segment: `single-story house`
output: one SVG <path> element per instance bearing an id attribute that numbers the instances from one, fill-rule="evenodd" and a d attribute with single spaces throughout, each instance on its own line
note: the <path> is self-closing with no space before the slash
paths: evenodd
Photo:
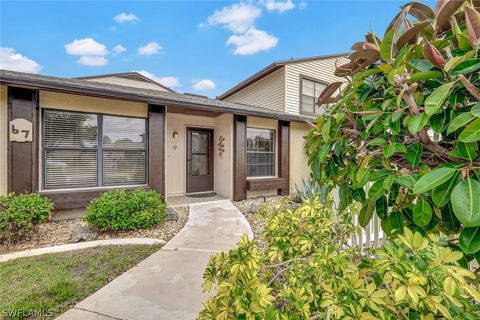
<path id="1" fill-rule="evenodd" d="M 176 93 L 136 73 L 128 73 L 78 79 L 63 78 L 0 70 L 0 194 L 37 192 L 54 200 L 57 209 L 81 208 L 102 192 L 114 188 L 128 188 L 141 187 L 155 189 L 165 197 L 211 191 L 235 201 L 261 195 L 287 194 L 293 191 L 299 177 L 307 177 L 309 171 L 302 148 L 302 138 L 309 129 L 304 120 L 312 120 L 312 117 L 187 94 Z M 298 179 L 292 179 L 292 171 Z"/>

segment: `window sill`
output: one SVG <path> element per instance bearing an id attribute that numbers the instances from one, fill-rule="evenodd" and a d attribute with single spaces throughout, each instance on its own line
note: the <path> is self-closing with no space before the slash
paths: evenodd
<path id="1" fill-rule="evenodd" d="M 285 189 L 287 184 L 287 183 L 286 179 L 282 178 L 256 178 L 254 179 L 247 179 L 247 190 L 252 191 L 262 190 L 277 189 Z"/>

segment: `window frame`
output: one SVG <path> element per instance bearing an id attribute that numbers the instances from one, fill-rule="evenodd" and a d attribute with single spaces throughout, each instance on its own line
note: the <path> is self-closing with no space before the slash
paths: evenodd
<path id="1" fill-rule="evenodd" d="M 246 174 L 247 180 L 257 179 L 272 178 L 276 178 L 277 176 L 277 161 L 278 163 L 277 156 L 277 130 L 272 128 L 258 127 L 251 127 L 247 126 L 246 131 L 245 147 L 246 153 Z M 249 129 L 260 130 L 264 130 L 268 131 L 273 132 L 273 151 L 271 152 L 273 155 L 273 175 L 255 176 L 249 176 L 248 173 L 248 153 L 260 153 L 257 151 L 248 151 L 247 141 L 248 139 L 248 131 Z"/>
<path id="2" fill-rule="evenodd" d="M 133 116 L 128 116 L 104 113 L 86 112 L 75 110 L 48 108 L 41 108 L 41 114 L 40 123 L 41 127 L 40 148 L 40 171 L 41 173 L 40 180 L 41 191 L 83 190 L 105 189 L 119 187 L 129 187 L 144 186 L 148 185 L 149 177 L 148 178 L 149 166 L 149 125 L 148 118 Z M 97 146 L 93 148 L 51 147 L 45 147 L 45 112 L 62 112 L 78 114 L 97 115 Z M 91 186 L 73 185 L 61 187 L 46 187 L 46 150 L 79 151 L 96 151 L 96 186 Z M 115 184 L 104 184 L 104 160 L 103 151 L 136 152 L 145 152 L 145 157 L 144 180 L 142 183 L 127 184 L 123 183 Z M 123 149 L 107 148 L 103 148 L 103 116 L 109 116 L 123 118 L 141 119 L 145 121 L 145 145 L 144 149 L 136 148 Z"/>
<path id="3" fill-rule="evenodd" d="M 314 99 L 314 113 L 303 110 L 303 80 L 306 80 L 316 82 L 323 85 L 328 86 L 330 83 L 313 77 L 300 74 L 299 89 L 299 113 L 301 114 L 313 116 L 319 116 L 319 114 L 315 113 L 315 108 L 320 108 L 316 105 L 315 96 Z"/>

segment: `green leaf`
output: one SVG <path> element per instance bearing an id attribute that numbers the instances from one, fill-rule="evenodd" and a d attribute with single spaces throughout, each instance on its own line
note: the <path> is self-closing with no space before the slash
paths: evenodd
<path id="1" fill-rule="evenodd" d="M 455 77 L 461 74 L 468 74 L 476 71 L 480 69 L 480 57 L 476 59 L 468 60 L 464 62 L 461 63 L 453 69 L 451 73 L 452 77 Z"/>
<path id="2" fill-rule="evenodd" d="M 476 117 L 480 117 L 480 103 L 475 104 L 472 108 L 471 107 L 470 113 Z"/>
<path id="3" fill-rule="evenodd" d="M 375 138 L 371 140 L 367 145 L 368 146 L 381 146 L 385 144 L 386 142 L 386 140 L 382 138 Z"/>
<path id="4" fill-rule="evenodd" d="M 430 70 L 435 67 L 427 60 L 423 59 L 412 59 L 408 61 L 408 64 L 414 68 L 415 69 L 421 72 L 425 72 Z M 442 75 L 443 77 L 443 72 Z"/>
<path id="5" fill-rule="evenodd" d="M 317 158 L 320 164 L 321 163 L 325 160 L 325 159 L 330 148 L 330 144 L 323 144 L 320 148 L 317 153 Z M 319 141 L 321 140 L 316 140 Z"/>
<path id="6" fill-rule="evenodd" d="M 465 228 L 461 233 L 459 239 L 459 244 L 461 248 L 464 252 L 466 254 L 475 254 L 475 253 L 480 251 L 480 225 L 479 227 Z"/>
<path id="7" fill-rule="evenodd" d="M 407 127 L 410 133 L 414 135 L 424 128 L 424 127 L 428 121 L 429 117 L 426 113 L 421 113 L 411 118 L 408 123 Z"/>
<path id="8" fill-rule="evenodd" d="M 480 225 L 480 182 L 477 181 L 470 178 L 467 179 L 458 183 L 451 193 L 451 202 L 453 211 L 455 215 L 462 224 L 468 227 L 475 227 Z"/>
<path id="9" fill-rule="evenodd" d="M 395 178 L 395 182 L 410 189 L 412 189 L 416 181 L 412 176 L 407 174 L 408 175 L 396 176 Z"/>
<path id="10" fill-rule="evenodd" d="M 444 110 L 443 112 L 435 114 L 430 118 L 430 122 L 429 122 L 431 127 L 434 132 L 439 133 L 443 132 L 445 128 L 446 117 L 446 113 Z"/>
<path id="11" fill-rule="evenodd" d="M 428 225 L 432 217 L 432 213 L 433 213 L 432 209 L 428 201 L 422 199 L 416 203 L 413 209 L 413 217 L 415 224 L 422 227 Z"/>
<path id="12" fill-rule="evenodd" d="M 410 76 L 409 82 L 414 82 L 427 80 L 432 79 L 441 78 L 444 76 L 443 72 L 439 71 L 426 71 L 422 72 L 419 72 L 415 73 Z"/>
<path id="13" fill-rule="evenodd" d="M 383 188 L 389 191 L 391 188 L 393 184 L 395 176 L 393 175 L 388 175 L 383 181 Z"/>
<path id="14" fill-rule="evenodd" d="M 386 62 L 390 62 L 391 59 L 393 55 L 393 41 L 395 33 L 395 28 L 391 28 L 386 34 L 380 45 L 380 55 L 382 59 Z"/>
<path id="15" fill-rule="evenodd" d="M 382 196 L 385 192 L 385 190 L 383 186 L 383 180 L 379 180 L 372 184 L 372 185 L 368 190 L 368 198 L 373 200 L 374 201 L 375 201 Z"/>
<path id="16" fill-rule="evenodd" d="M 472 143 L 468 143 L 458 142 L 457 147 L 457 148 L 448 154 L 451 155 L 455 157 L 459 157 L 468 160 L 472 160 L 476 159 L 478 155 L 477 156 L 478 145 L 476 142 Z"/>
<path id="17" fill-rule="evenodd" d="M 394 212 L 390 214 L 388 218 L 388 223 L 390 227 L 391 233 L 402 233 L 403 231 L 403 214 L 399 212 Z"/>
<path id="18" fill-rule="evenodd" d="M 467 126 L 460 134 L 458 138 L 459 140 L 460 141 L 466 143 L 479 141 L 480 139 L 480 118 L 478 118 Z"/>
<path id="19" fill-rule="evenodd" d="M 397 153 L 406 153 L 407 151 L 406 147 L 404 147 L 406 146 L 400 143 L 394 143 L 395 151 Z"/>
<path id="20" fill-rule="evenodd" d="M 385 158 L 390 158 L 395 152 L 395 146 L 390 143 L 389 143 L 384 146 L 383 153 Z"/>
<path id="21" fill-rule="evenodd" d="M 350 196 L 349 189 L 347 184 L 341 184 L 339 188 L 339 197 L 340 199 L 339 204 L 338 211 L 341 212 L 350 204 L 352 200 Z"/>
<path id="22" fill-rule="evenodd" d="M 358 217 L 358 221 L 361 226 L 365 228 L 369 223 L 373 215 L 373 214 L 375 207 L 374 202 L 370 201 L 368 201 L 367 204 L 361 210 Z"/>
<path id="23" fill-rule="evenodd" d="M 425 103 L 425 113 L 430 116 L 438 112 L 438 111 L 443 105 L 445 101 L 448 96 L 451 89 L 455 83 L 456 82 L 449 82 L 451 83 L 446 83 L 442 85 L 437 88 L 426 98 Z"/>
<path id="24" fill-rule="evenodd" d="M 447 129 L 447 134 L 449 134 L 453 132 L 462 127 L 475 118 L 474 117 L 471 112 L 466 112 L 458 115 L 454 118 L 452 120 L 449 125 Z"/>
<path id="25" fill-rule="evenodd" d="M 457 170 L 453 168 L 445 167 L 440 168 L 436 168 L 420 178 L 416 183 L 413 188 L 413 194 L 417 194 L 429 191 L 438 186 L 439 186 L 447 181 L 454 175 Z"/>
<path id="26" fill-rule="evenodd" d="M 407 148 L 407 151 L 405 159 L 407 163 L 408 164 L 413 167 L 416 167 L 419 163 L 421 159 L 423 151 L 423 146 L 421 143 L 417 142 L 412 144 Z"/>
<path id="27" fill-rule="evenodd" d="M 459 171 L 455 173 L 451 179 L 441 185 L 437 187 L 432 190 L 432 200 L 435 205 L 440 208 L 444 207 L 450 200 L 450 196 L 453 189 L 456 185 L 458 182 L 460 176 L 460 172 Z"/>

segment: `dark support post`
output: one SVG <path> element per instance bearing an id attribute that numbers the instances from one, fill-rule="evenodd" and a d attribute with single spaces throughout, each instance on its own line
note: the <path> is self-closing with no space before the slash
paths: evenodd
<path id="1" fill-rule="evenodd" d="M 234 165 L 233 186 L 233 200 L 237 201 L 246 199 L 247 195 L 247 175 L 246 152 L 246 139 L 247 121 L 247 117 L 239 115 L 234 115 L 234 160 L 233 167 Z"/>
<path id="2" fill-rule="evenodd" d="M 23 193 L 27 193 L 38 192 L 38 142 L 39 114 L 38 91 L 29 89 L 8 87 L 8 178 L 8 184 L 7 186 L 8 192 Z M 11 128 L 12 124 L 11 120 L 23 119 L 32 124 L 30 129 L 24 131 L 24 137 L 28 137 L 28 140 L 20 142 L 16 141 L 12 141 L 11 132 L 16 132 L 17 128 Z"/>
<path id="3" fill-rule="evenodd" d="M 278 189 L 278 195 L 285 195 L 289 194 L 290 171 L 289 169 L 290 163 L 289 165 L 290 156 L 289 152 L 290 140 L 290 121 L 283 121 L 279 120 L 278 123 L 278 177 L 285 179 L 285 189 Z"/>
<path id="4" fill-rule="evenodd" d="M 165 118 L 166 114 L 165 110 L 165 106 L 157 105 L 149 105 L 148 108 L 148 151 L 148 171 L 149 187 L 157 191 L 165 198 L 165 190 L 166 192 L 165 183 Z"/>

